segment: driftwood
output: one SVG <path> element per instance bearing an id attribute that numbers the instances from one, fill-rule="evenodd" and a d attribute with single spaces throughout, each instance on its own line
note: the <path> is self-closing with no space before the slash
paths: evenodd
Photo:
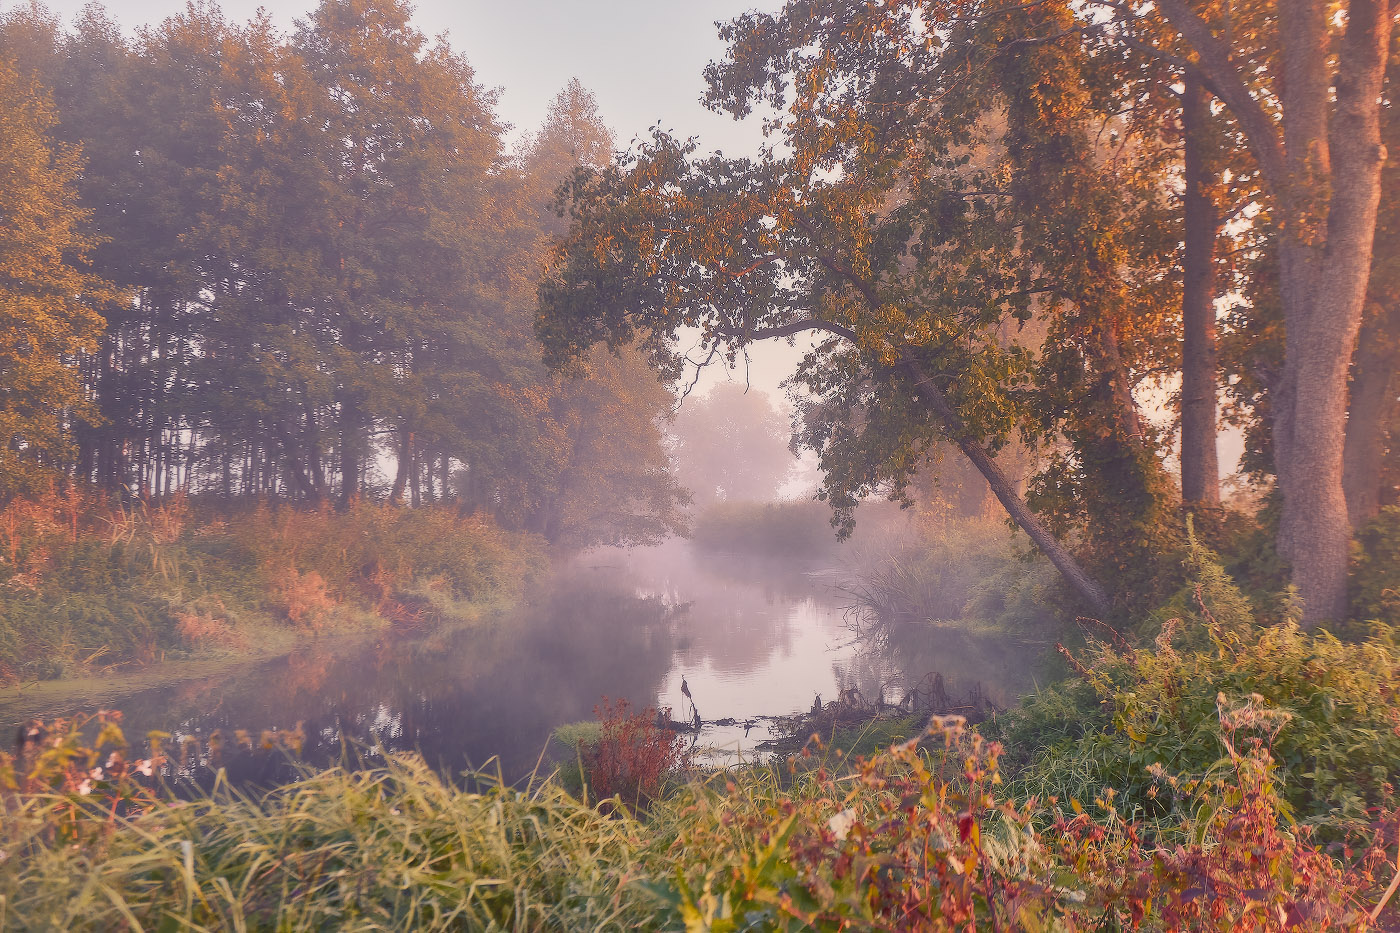
<path id="1" fill-rule="evenodd" d="M 972 723 L 981 722 L 998 710 L 986 696 L 980 683 L 975 683 L 965 696 L 959 697 L 950 696 L 941 673 L 931 673 L 904 694 L 897 704 L 884 701 L 884 688 L 874 701 L 867 700 L 857 688 L 851 687 L 843 690 L 835 701 L 823 704 L 819 695 L 808 713 L 787 717 L 774 717 L 782 737 L 759 744 L 759 749 L 784 750 L 800 747 L 814 734 L 831 735 L 837 728 L 851 728 L 882 719 L 900 718 L 915 715 L 926 716 L 959 714 Z"/>

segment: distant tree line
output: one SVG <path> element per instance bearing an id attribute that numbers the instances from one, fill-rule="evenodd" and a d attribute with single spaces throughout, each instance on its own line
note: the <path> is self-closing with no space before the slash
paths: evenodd
<path id="1" fill-rule="evenodd" d="M 59 475 L 139 497 L 189 491 L 230 497 L 272 497 L 315 506 L 372 494 L 414 504 L 452 500 L 559 541 L 627 541 L 652 538 L 675 527 L 683 493 L 671 476 L 663 437 L 673 398 L 641 354 L 627 347 L 581 360 L 581 371 L 561 376 L 547 371 L 532 332 L 535 284 L 563 223 L 553 209 L 556 188 L 580 166 L 601 168 L 611 156 L 611 142 L 590 94 L 575 82 L 559 94 L 542 129 L 510 149 L 491 94 L 445 41 L 430 42 L 411 25 L 408 4 L 394 0 L 327 0 L 284 35 L 265 16 L 237 25 L 206 3 L 128 37 L 97 7 L 88 7 L 68 30 L 40 6 L 18 7 L 0 21 L 0 451 L 0 494 L 13 495 Z"/>

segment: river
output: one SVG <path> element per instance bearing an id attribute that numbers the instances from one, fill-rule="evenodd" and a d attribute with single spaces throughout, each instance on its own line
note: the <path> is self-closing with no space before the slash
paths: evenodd
<path id="1" fill-rule="evenodd" d="M 874 646 L 856 638 L 846 618 L 838 563 L 803 564 L 700 553 L 681 540 L 655 548 L 590 551 L 565 563 L 518 608 L 479 624 L 416 637 L 390 634 L 349 648 L 341 641 L 312 644 L 281 658 L 237 668 L 213 677 L 154 687 L 121 700 L 127 734 L 134 738 L 158 729 L 205 751 L 210 734 L 297 729 L 305 736 L 300 759 L 313 767 L 340 761 L 346 748 L 372 762 L 381 750 L 419 750 L 431 764 L 454 774 L 471 767 L 498 770 L 506 780 L 521 780 L 562 751 L 549 737 L 561 723 L 591 719 L 602 698 L 627 699 L 636 707 L 671 708 L 679 720 L 692 714 L 679 689 L 684 677 L 705 722 L 734 719 L 734 725 L 706 725 L 696 743 L 709 760 L 747 759 L 770 733 L 771 717 L 802 711 L 853 686 L 865 697 L 897 701 L 908 687 L 936 671 L 954 697 L 978 686 L 991 701 L 1005 707 L 1033 685 L 1032 668 L 1040 647 L 971 635 L 955 625 L 913 625 Z M 290 772 L 282 755 L 220 756 L 232 780 L 268 784 L 285 780 Z M 208 780 L 210 760 L 203 753 L 189 773 Z"/>

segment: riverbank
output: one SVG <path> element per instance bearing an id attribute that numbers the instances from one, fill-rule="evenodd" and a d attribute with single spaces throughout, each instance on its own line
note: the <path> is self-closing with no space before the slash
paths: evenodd
<path id="1" fill-rule="evenodd" d="M 358 653 L 388 637 L 419 639 L 452 634 L 464 629 L 475 631 L 515 609 L 520 601 L 514 596 L 501 596 L 483 602 L 454 604 L 429 630 L 397 628 L 389 619 L 364 613 L 353 620 L 311 634 L 273 625 L 256 626 L 257 637 L 236 649 L 206 648 L 189 657 L 167 658 L 115 670 L 0 685 L 0 724 L 72 715 L 89 709 L 122 709 L 128 700 L 153 690 L 197 683 L 206 689 L 221 682 L 233 680 L 266 663 L 287 659 L 302 651 L 341 656 Z"/>
<path id="2" fill-rule="evenodd" d="M 1015 930 L 1136 929 L 1358 931 L 1394 928 L 1395 796 L 1400 736 L 1391 734 L 1400 651 L 1388 629 L 1354 645 L 1285 625 L 1253 628 L 1205 586 L 1199 613 L 1164 624 L 1146 648 L 1100 644 L 1074 657 L 1077 677 L 1048 689 L 983 732 L 952 716 L 905 734 L 893 721 L 867 758 L 813 744 L 772 765 L 658 777 L 647 765 L 671 754 L 651 715 L 615 715 L 601 727 L 616 798 L 599 801 L 595 783 L 573 795 L 549 778 L 510 787 L 481 772 L 449 780 L 413 754 L 390 756 L 374 769 L 326 769 L 263 796 L 221 787 L 193 800 L 173 801 L 146 778 L 151 762 L 123 760 L 112 722 L 52 731 L 8 773 L 15 784 L 0 843 L 0 925 L 72 930 L 181 925 L 204 929 L 531 930 Z"/>
<path id="3" fill-rule="evenodd" d="M 547 566 L 544 544 L 532 536 L 506 532 L 479 515 L 464 515 L 450 507 L 401 508 L 360 502 L 343 511 L 260 507 L 230 510 L 177 497 L 159 506 L 118 506 L 99 498 L 53 493 L 35 499 L 11 501 L 0 514 L 0 688 L 17 696 L 56 691 L 47 684 L 116 677 L 144 683 L 163 672 L 201 671 L 283 655 L 303 644 L 391 631 L 420 631 L 471 620 L 492 609 L 512 604 Z"/>

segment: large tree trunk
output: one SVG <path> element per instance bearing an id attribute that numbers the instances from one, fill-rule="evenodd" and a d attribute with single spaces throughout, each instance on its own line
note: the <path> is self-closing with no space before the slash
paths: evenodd
<path id="1" fill-rule="evenodd" d="M 1400 392 L 1400 314 L 1394 307 L 1379 310 L 1368 319 L 1362 329 L 1351 387 L 1351 403 L 1347 423 L 1343 471 L 1343 486 L 1351 528 L 1355 532 L 1376 517 L 1380 508 L 1381 476 L 1385 450 L 1385 435 L 1397 409 L 1397 396 Z"/>
<path id="2" fill-rule="evenodd" d="M 1184 237 L 1182 309 L 1181 480 L 1182 500 L 1188 506 L 1215 508 L 1220 504 L 1217 428 L 1217 383 L 1215 251 L 1220 225 L 1219 211 L 1209 191 L 1215 181 L 1211 155 L 1209 96 L 1197 78 L 1186 76 L 1182 98 L 1182 118 L 1184 145 Z"/>
<path id="3" fill-rule="evenodd" d="M 961 420 L 943 393 L 916 362 L 906 360 L 903 365 L 916 389 L 944 426 L 947 433 L 986 480 L 993 493 L 1013 520 L 1048 558 L 1075 592 L 1102 618 L 1111 612 L 1111 603 L 1102 587 L 1087 573 L 1074 557 L 1040 521 L 986 448 L 966 436 Z"/>
<path id="4" fill-rule="evenodd" d="M 1385 150 L 1381 143 L 1378 104 L 1390 34 L 1390 13 L 1385 0 L 1353 0 L 1341 49 L 1334 119 L 1317 121 L 1310 112 L 1328 107 L 1326 82 L 1301 106 L 1291 93 L 1285 98 L 1285 138 L 1292 186 L 1330 178 L 1330 197 L 1321 208 L 1309 202 L 1316 190 L 1292 188 L 1285 193 L 1294 224 L 1284 232 L 1283 301 L 1285 324 L 1284 392 L 1276 416 L 1276 432 L 1285 443 L 1276 450 L 1282 499 L 1278 549 L 1292 563 L 1292 578 L 1304 602 L 1304 624 L 1344 619 L 1351 531 L 1342 481 L 1349 377 L 1367 290 Z M 1325 69 L 1327 41 L 1309 42 L 1304 35 L 1284 55 L 1299 60 L 1294 69 L 1305 76 Z M 1301 24 L 1320 16 L 1321 0 L 1293 0 L 1280 6 L 1306 8 Z M 1297 132 L 1289 132 L 1289 104 L 1303 113 Z"/>

